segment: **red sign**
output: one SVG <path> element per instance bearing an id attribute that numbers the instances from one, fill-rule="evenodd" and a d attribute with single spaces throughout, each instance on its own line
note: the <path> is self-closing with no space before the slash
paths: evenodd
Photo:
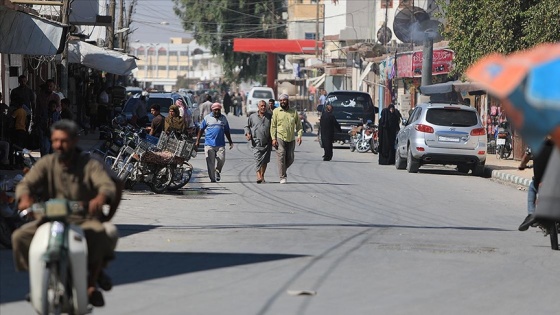
<path id="1" fill-rule="evenodd" d="M 418 52 L 407 53 L 397 56 L 397 78 L 403 78 L 422 77 L 422 67 L 423 51 L 416 51 Z M 454 54 L 453 50 L 445 49 L 433 50 L 432 75 L 444 74 L 449 73 L 451 68 Z"/>

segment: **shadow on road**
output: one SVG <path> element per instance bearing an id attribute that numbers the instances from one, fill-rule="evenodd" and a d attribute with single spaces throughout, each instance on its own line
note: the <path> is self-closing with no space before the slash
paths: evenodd
<path id="1" fill-rule="evenodd" d="M 108 272 L 112 278 L 114 285 L 120 285 L 196 272 L 229 267 L 302 257 L 304 255 L 272 254 L 238 253 L 179 252 L 117 252 L 117 259 L 108 267 Z M 26 272 L 15 272 L 11 262 L 11 251 L 3 250 L 1 254 L 0 264 L 0 303 L 6 303 L 24 300 L 25 294 L 29 292 L 29 278 Z"/>

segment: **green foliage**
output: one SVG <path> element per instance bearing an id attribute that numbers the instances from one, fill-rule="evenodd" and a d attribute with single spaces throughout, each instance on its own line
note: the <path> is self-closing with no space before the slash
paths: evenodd
<path id="1" fill-rule="evenodd" d="M 494 52 L 507 54 L 530 47 L 542 42 L 554 42 L 560 40 L 560 9 L 557 0 L 455 0 L 446 5 L 444 0 L 439 0 L 440 4 L 444 11 L 444 15 L 447 21 L 443 34 L 444 38 L 449 41 L 450 48 L 455 51 L 455 65 L 454 74 L 461 74 L 473 63 L 481 57 Z"/>
<path id="2" fill-rule="evenodd" d="M 194 32 L 194 38 L 199 44 L 209 47 L 212 53 L 220 57 L 224 71 L 225 80 L 231 82 L 238 82 L 242 80 L 263 80 L 262 75 L 266 73 L 266 55 L 256 55 L 233 52 L 233 38 L 286 38 L 285 25 L 281 17 L 283 0 L 174 0 L 175 6 L 175 13 L 182 19 L 183 29 Z"/>

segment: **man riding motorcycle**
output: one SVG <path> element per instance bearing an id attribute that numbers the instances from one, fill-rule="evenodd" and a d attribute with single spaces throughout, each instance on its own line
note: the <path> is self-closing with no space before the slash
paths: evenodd
<path id="1" fill-rule="evenodd" d="M 79 128 L 72 120 L 61 120 L 51 126 L 51 140 L 54 153 L 41 158 L 27 174 L 16 188 L 16 198 L 19 210 L 27 209 L 35 202 L 58 198 L 82 202 L 86 211 L 80 214 L 74 213 L 67 219 L 71 223 L 80 225 L 84 232 L 88 246 L 88 295 L 90 302 L 93 306 L 104 306 L 103 296 L 97 288 L 97 283 L 101 280 L 100 286 L 107 291 L 111 288 L 110 280 L 102 273 L 102 269 L 108 261 L 114 258 L 114 250 L 117 240 L 116 228 L 108 222 L 114 214 L 120 198 L 120 185 L 114 181 L 104 167 L 103 163 L 83 153 L 77 146 Z M 42 222 L 41 218 L 37 218 L 14 232 L 12 239 L 15 264 L 17 270 L 28 270 L 30 243 L 38 227 Z M 110 204 L 111 208 L 108 215 L 103 215 L 102 208 L 104 204 Z"/>

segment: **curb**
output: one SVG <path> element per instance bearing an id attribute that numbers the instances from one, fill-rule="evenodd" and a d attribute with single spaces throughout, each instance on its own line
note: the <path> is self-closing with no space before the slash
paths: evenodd
<path id="1" fill-rule="evenodd" d="M 531 182 L 531 179 L 529 179 L 515 175 L 510 174 L 506 173 L 486 167 L 485 172 L 486 174 L 491 173 L 490 177 L 496 179 L 507 182 L 522 186 L 528 188 Z"/>

